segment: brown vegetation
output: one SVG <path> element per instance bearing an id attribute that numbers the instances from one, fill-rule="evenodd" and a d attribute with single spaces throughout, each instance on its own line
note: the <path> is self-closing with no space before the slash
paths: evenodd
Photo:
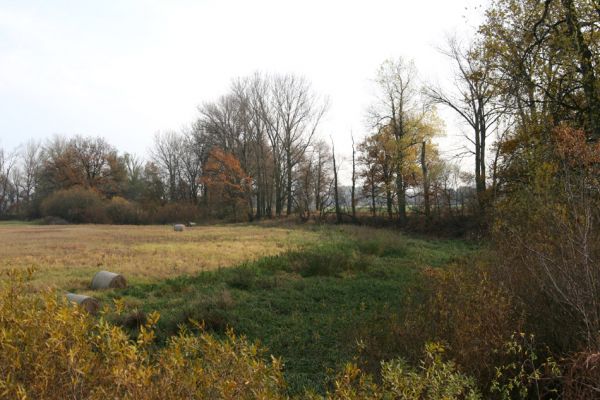
<path id="1" fill-rule="evenodd" d="M 65 289 L 87 290 L 94 274 L 101 268 L 116 269 L 133 283 L 147 282 L 185 274 L 190 274 L 235 265 L 241 262 L 279 253 L 318 240 L 319 236 L 316 232 L 278 228 L 263 228 L 258 226 L 200 227 L 189 229 L 178 235 L 169 226 L 148 226 L 72 225 L 62 226 L 0 225 L 0 270 L 34 267 L 39 271 L 33 282 L 36 286 L 56 285 Z"/>

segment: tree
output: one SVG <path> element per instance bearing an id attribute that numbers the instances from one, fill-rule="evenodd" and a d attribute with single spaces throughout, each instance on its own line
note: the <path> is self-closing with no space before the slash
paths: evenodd
<path id="1" fill-rule="evenodd" d="M 13 200 L 15 189 L 11 178 L 13 171 L 16 167 L 16 155 L 13 153 L 9 153 L 2 148 L 0 148 L 0 215 L 5 215 L 7 212 Z"/>
<path id="2" fill-rule="evenodd" d="M 252 182 L 251 177 L 247 176 L 241 167 L 240 162 L 231 153 L 227 153 L 218 148 L 213 148 L 210 152 L 205 166 L 203 175 L 200 182 L 208 187 L 209 205 L 216 210 L 221 217 L 225 215 L 219 211 L 223 206 L 230 207 L 234 221 L 238 220 L 238 209 L 245 204 L 248 217 L 252 217 L 252 211 L 249 193 Z"/>
<path id="3" fill-rule="evenodd" d="M 310 145 L 321 120 L 327 109 L 327 102 L 320 99 L 312 90 L 307 80 L 293 75 L 276 76 L 273 80 L 273 105 L 278 129 L 274 131 L 280 144 L 286 173 L 286 187 L 287 215 L 291 215 L 293 200 L 292 196 L 293 180 L 293 170 L 300 159 Z"/>
<path id="4" fill-rule="evenodd" d="M 417 107 L 416 98 L 417 92 L 415 87 L 416 75 L 416 69 L 413 62 L 400 58 L 396 60 L 387 60 L 380 67 L 377 73 L 376 82 L 379 92 L 379 98 L 369 111 L 369 117 L 373 127 L 379 131 L 383 129 L 388 130 L 395 143 L 393 156 L 395 160 L 392 171 L 386 171 L 386 174 L 395 175 L 395 192 L 398 205 L 398 221 L 402 226 L 406 221 L 406 184 L 403 180 L 404 176 L 401 170 L 404 162 L 403 151 L 416 143 L 406 140 L 408 133 L 407 120 L 409 116 Z M 391 197 L 388 193 L 388 212 L 391 218 Z"/>
<path id="5" fill-rule="evenodd" d="M 21 188 L 25 202 L 30 205 L 33 195 L 37 187 L 42 163 L 42 146 L 40 142 L 32 140 L 29 140 L 25 145 L 20 154 L 23 178 Z"/>
<path id="6" fill-rule="evenodd" d="M 125 167 L 127 178 L 127 185 L 124 194 L 127 199 L 136 201 L 140 201 L 143 195 L 145 182 L 144 179 L 144 165 L 141 159 L 134 154 L 129 153 L 125 153 L 122 158 Z"/>
<path id="7" fill-rule="evenodd" d="M 380 194 L 384 194 L 387 213 L 390 220 L 393 218 L 393 170 L 394 168 L 392 154 L 394 153 L 393 146 L 393 140 L 390 136 L 389 129 L 382 129 L 381 131 L 369 136 L 362 142 L 360 147 L 361 155 L 360 159 L 363 166 L 362 176 L 364 180 L 363 192 L 371 198 L 372 212 L 372 216 L 376 215 L 376 207 L 377 199 Z"/>
<path id="8" fill-rule="evenodd" d="M 442 52 L 454 63 L 454 89 L 450 91 L 445 91 L 438 87 L 430 87 L 427 91 L 430 98 L 436 103 L 444 105 L 455 111 L 472 130 L 472 134 L 465 137 L 474 146 L 470 152 L 475 156 L 475 178 L 476 188 L 479 198 L 480 205 L 483 206 L 483 194 L 486 189 L 486 140 L 492 133 L 494 128 L 502 114 L 501 107 L 495 102 L 497 95 L 492 78 L 492 69 L 491 64 L 482 53 L 482 49 L 474 45 L 464 50 L 454 37 L 448 40 L 448 49 Z"/>
<path id="9" fill-rule="evenodd" d="M 380 189 L 379 190 L 381 171 L 381 167 L 378 159 L 375 155 L 377 150 L 374 146 L 373 137 L 367 137 L 358 145 L 359 155 L 359 163 L 362 168 L 358 175 L 362 178 L 363 184 L 362 191 L 364 196 L 370 200 L 372 218 L 376 216 L 377 210 L 376 199 L 378 198 Z"/>
<path id="10" fill-rule="evenodd" d="M 181 158 L 182 148 L 182 137 L 175 132 L 170 131 L 163 133 L 156 133 L 154 137 L 154 145 L 151 150 L 151 156 L 154 163 L 159 169 L 162 178 L 166 185 L 169 198 L 170 201 L 175 201 L 180 199 L 179 184 L 182 177 L 182 162 Z"/>
<path id="11" fill-rule="evenodd" d="M 335 206 L 336 220 L 337 224 L 342 222 L 342 217 L 339 198 L 338 185 L 338 170 L 336 165 L 335 148 L 332 139 L 332 160 L 333 168 L 334 184 L 333 188 L 334 192 L 334 198 Z"/>
<path id="12" fill-rule="evenodd" d="M 424 211 L 428 222 L 431 217 L 430 202 L 430 185 L 428 173 L 428 169 L 426 152 L 427 142 L 423 140 L 421 148 L 421 165 L 423 185 L 423 193 Z"/>
<path id="13" fill-rule="evenodd" d="M 356 153 L 354 137 L 351 133 L 352 147 L 352 166 L 351 189 L 351 201 L 352 217 L 356 222 L 356 193 L 355 195 L 356 187 L 356 177 L 357 179 L 356 170 L 356 162 L 355 155 Z"/>
<path id="14" fill-rule="evenodd" d="M 70 139 L 56 137 L 45 144 L 42 154 L 43 159 L 40 176 L 40 186 L 44 197 L 59 189 L 67 189 L 77 186 L 96 190 L 106 197 L 111 197 L 122 193 L 126 183 L 126 174 L 125 167 L 115 148 L 101 138 L 76 136 Z"/>

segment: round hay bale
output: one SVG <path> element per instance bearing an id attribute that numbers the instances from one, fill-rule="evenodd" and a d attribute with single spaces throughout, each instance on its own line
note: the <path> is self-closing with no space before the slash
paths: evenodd
<path id="1" fill-rule="evenodd" d="M 185 226 L 182 224 L 175 224 L 173 227 L 175 232 L 181 232 L 185 230 Z"/>
<path id="2" fill-rule="evenodd" d="M 94 298 L 89 296 L 71 293 L 67 293 L 66 296 L 69 301 L 77 304 L 83 308 L 89 313 L 93 315 L 97 314 L 100 309 L 100 305 L 99 301 Z"/>
<path id="3" fill-rule="evenodd" d="M 91 284 L 91 288 L 95 290 L 100 289 L 117 288 L 121 289 L 127 287 L 127 281 L 122 275 L 107 271 L 100 271 L 95 274 L 92 280 Z"/>

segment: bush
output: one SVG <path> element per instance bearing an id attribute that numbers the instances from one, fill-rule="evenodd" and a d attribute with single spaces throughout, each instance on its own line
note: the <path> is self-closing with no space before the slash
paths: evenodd
<path id="1" fill-rule="evenodd" d="M 457 399 L 473 400 L 482 398 L 476 387 L 474 380 L 458 371 L 456 365 L 451 361 L 443 361 L 444 347 L 435 343 L 430 343 L 425 346 L 425 356 L 421 361 L 418 368 L 411 368 L 403 359 L 396 359 L 382 363 L 382 381 L 380 385 L 375 384 L 369 376 L 364 374 L 355 365 L 349 364 L 334 382 L 335 389 L 326 396 L 330 400 L 377 399 L 393 399 L 416 400 L 425 399 L 434 400 Z"/>
<path id="2" fill-rule="evenodd" d="M 113 197 L 106 206 L 105 210 L 108 217 L 111 223 L 116 224 L 136 224 L 140 223 L 140 215 L 137 208 L 132 203 L 121 197 Z"/>
<path id="3" fill-rule="evenodd" d="M 284 384 L 279 361 L 274 359 L 269 363 L 263 361 L 261 349 L 229 331 L 223 341 L 205 333 L 195 336 L 183 332 L 169 339 L 164 348 L 158 349 L 153 346 L 154 330 L 159 315 L 149 314 L 145 323 L 141 326 L 136 340 L 131 340 L 121 328 L 111 325 L 102 317 L 95 319 L 79 308 L 66 303 L 56 292 L 30 293 L 17 275 L 13 274 L 7 282 L 0 284 L 0 390 L 1 398 L 86 399 L 175 399 L 188 398 L 211 399 L 279 399 L 284 397 Z"/>
<path id="4" fill-rule="evenodd" d="M 42 218 L 40 222 L 43 225 L 67 225 L 70 223 L 62 218 L 51 216 L 47 216 L 43 218 Z"/>
<path id="5" fill-rule="evenodd" d="M 510 294 L 491 279 L 485 264 L 474 265 L 458 265 L 443 269 L 429 269 L 424 272 L 428 280 L 427 299 L 423 306 L 410 316 L 415 329 L 428 333 L 427 340 L 443 341 L 449 344 L 449 355 L 468 373 L 478 378 L 486 387 L 494 376 L 496 366 L 501 364 L 505 361 L 499 352 L 515 331 L 520 332 L 523 324 L 519 308 Z"/>
<path id="6" fill-rule="evenodd" d="M 60 190 L 53 193 L 42 202 L 42 216 L 47 217 L 59 217 L 67 221 L 75 223 L 103 223 L 107 221 L 102 197 L 96 191 L 79 187 L 74 187 L 70 189 Z"/>
<path id="7" fill-rule="evenodd" d="M 381 373 L 379 361 L 401 355 L 412 362 L 417 362 L 421 354 L 421 350 L 426 343 L 432 341 L 446 343 L 448 355 L 467 373 L 475 377 L 482 387 L 488 388 L 495 376 L 496 367 L 504 363 L 505 359 L 501 351 L 514 332 L 519 331 L 522 325 L 522 318 L 512 298 L 507 291 L 496 285 L 490 278 L 484 265 L 454 265 L 443 269 L 428 268 L 424 271 L 416 286 L 412 288 L 404 313 L 389 308 L 382 310 L 354 330 L 354 338 L 360 345 L 361 361 L 364 368 L 373 373 Z"/>
<path id="8" fill-rule="evenodd" d="M 225 334 L 232 325 L 230 310 L 235 306 L 235 302 L 229 289 L 224 289 L 209 296 L 204 296 L 189 301 L 184 304 L 174 312 L 169 314 L 164 314 L 165 320 L 164 329 L 158 332 L 161 340 L 171 335 L 176 334 L 175 330 L 183 326 L 192 329 L 197 328 L 199 323 L 202 327 L 202 330 L 220 334 Z"/>
<path id="9" fill-rule="evenodd" d="M 189 203 L 168 203 L 158 208 L 151 217 L 152 222 L 161 224 L 184 223 L 191 221 L 197 221 L 200 217 L 200 210 L 196 205 Z"/>
<path id="10" fill-rule="evenodd" d="M 239 267 L 230 271 L 230 276 L 226 280 L 228 286 L 235 289 L 244 290 L 248 290 L 254 287 L 257 280 L 257 274 L 256 270 L 246 267 Z"/>
<path id="11" fill-rule="evenodd" d="M 507 166 L 503 172 L 506 186 L 495 207 L 494 241 L 499 255 L 497 266 L 497 279 L 502 281 L 526 307 L 529 329 L 555 352 L 567 353 L 600 348 L 600 272 L 600 209 L 600 144 L 588 142 L 586 133 L 563 126 L 555 129 L 550 140 L 539 145 L 519 164 Z"/>
<path id="12" fill-rule="evenodd" d="M 368 256 L 360 253 L 354 246 L 345 244 L 338 244 L 334 243 L 295 251 L 290 251 L 280 258 L 285 262 L 283 269 L 288 272 L 299 273 L 302 277 L 323 276 L 340 276 L 346 273 L 352 273 L 366 270 L 368 263 Z M 279 262 L 272 265 L 279 266 Z"/>

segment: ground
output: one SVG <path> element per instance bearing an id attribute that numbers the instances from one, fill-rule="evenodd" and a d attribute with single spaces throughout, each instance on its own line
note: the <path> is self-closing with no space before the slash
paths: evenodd
<path id="1" fill-rule="evenodd" d="M 408 237 L 395 231 L 351 226 L 294 226 L 290 227 L 245 225 L 194 227 L 182 233 L 173 232 L 171 226 L 41 226 L 0 223 L 0 269 L 35 267 L 34 288 L 52 286 L 59 289 L 91 294 L 110 306 L 115 300 L 124 304 L 126 310 L 121 316 L 109 312 L 108 318 L 135 333 L 137 323 L 152 310 L 161 314 L 157 332 L 159 345 L 181 329 L 196 329 L 192 321 L 203 322 L 206 329 L 220 335 L 230 328 L 261 343 L 269 353 L 282 359 L 290 393 L 302 393 L 306 388 L 323 392 L 333 371 L 339 371 L 344 363 L 364 357 L 361 339 L 381 335 L 382 349 L 366 349 L 378 358 L 397 355 L 387 343 L 391 339 L 376 326 L 388 326 L 389 318 L 401 318 L 406 311 L 406 297 L 417 285 L 424 267 L 438 268 L 473 254 L 479 247 L 461 240 L 440 240 Z M 93 292 L 87 288 L 94 272 L 101 269 L 122 273 L 130 280 L 128 289 Z"/>
<path id="2" fill-rule="evenodd" d="M 86 290 L 95 272 L 103 269 L 123 274 L 131 284 L 147 283 L 171 277 L 197 273 L 235 265 L 242 262 L 280 253 L 318 240 L 318 235 L 312 232 L 281 228 L 263 228 L 259 226 L 214 226 L 189 228 L 182 232 L 174 232 L 172 226 L 137 226 L 73 225 L 49 226 L 28 224 L 0 223 L 0 271 L 12 268 L 34 267 L 37 271 L 34 283 L 40 287 L 49 285 L 66 290 Z"/>

